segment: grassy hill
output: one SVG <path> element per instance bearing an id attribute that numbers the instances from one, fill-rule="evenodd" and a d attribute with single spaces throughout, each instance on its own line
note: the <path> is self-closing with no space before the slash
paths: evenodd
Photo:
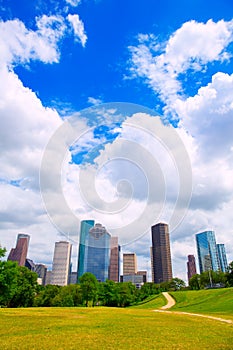
<path id="1" fill-rule="evenodd" d="M 188 312 L 209 314 L 224 315 L 228 315 L 233 317 L 233 288 L 225 288 L 223 289 L 219 289 L 192 291 L 179 291 L 170 293 L 176 301 L 176 304 L 171 310 L 183 311 Z"/>
<path id="2" fill-rule="evenodd" d="M 105 307 L 85 308 L 44 308 L 0 309 L 0 349 L 8 350 L 24 350 L 31 349 L 40 350 L 89 349 L 93 350 L 106 349 L 115 350 L 128 349 L 176 349 L 183 350 L 204 349 L 218 350 L 233 349 L 233 325 L 210 319 L 181 314 L 156 312 L 152 311 L 167 303 L 162 295 L 157 295 L 146 303 L 127 308 L 109 308 Z M 233 319 L 233 288 L 229 289 L 177 292 L 171 293 L 178 303 L 170 310 L 210 314 Z"/>

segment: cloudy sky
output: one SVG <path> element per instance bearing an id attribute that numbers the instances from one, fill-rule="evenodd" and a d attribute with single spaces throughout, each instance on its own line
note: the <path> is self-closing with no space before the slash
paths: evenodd
<path id="1" fill-rule="evenodd" d="M 230 0 L 201 1 L 167 0 L 160 1 L 146 0 L 38 0 L 26 1 L 0 0 L 0 116 L 1 120 L 0 139 L 1 150 L 0 185 L 1 190 L 0 211 L 0 243 L 9 251 L 15 244 L 17 233 L 24 232 L 31 236 L 29 258 L 51 266 L 55 241 L 69 238 L 73 244 L 73 267 L 75 271 L 77 260 L 77 250 L 80 220 L 92 219 L 103 224 L 112 235 L 118 235 L 123 252 L 137 252 L 139 269 L 150 269 L 149 248 L 151 244 L 150 227 L 160 221 L 169 222 L 174 275 L 186 280 L 186 262 L 188 253 L 196 255 L 195 233 L 208 229 L 215 230 L 217 243 L 225 243 L 228 260 L 233 261 L 233 231 L 232 224 L 233 202 L 233 70 L 233 6 Z"/>

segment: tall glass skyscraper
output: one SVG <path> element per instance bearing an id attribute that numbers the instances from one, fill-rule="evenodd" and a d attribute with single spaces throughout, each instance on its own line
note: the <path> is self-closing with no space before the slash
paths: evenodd
<path id="1" fill-rule="evenodd" d="M 107 231 L 105 227 L 100 224 L 94 224 L 94 220 L 90 220 L 81 222 L 80 241 L 78 263 L 78 280 L 84 272 L 89 272 L 95 275 L 98 281 L 103 282 L 108 278 L 110 258 L 110 240 L 111 236 Z"/>
<path id="2" fill-rule="evenodd" d="M 79 249 L 78 258 L 78 269 L 77 278 L 79 282 L 79 278 L 86 272 L 87 256 L 88 241 L 89 231 L 93 226 L 94 228 L 94 220 L 83 220 L 82 222 L 81 220 L 80 235 Z"/>
<path id="3" fill-rule="evenodd" d="M 217 244 L 218 257 L 219 257 L 220 268 L 222 272 L 226 272 L 227 270 L 228 264 L 226 254 L 225 248 L 224 244 Z"/>
<path id="4" fill-rule="evenodd" d="M 214 231 L 206 231 L 196 234 L 196 239 L 198 256 L 200 271 L 200 273 L 210 270 L 216 271 L 220 270 L 219 261 L 216 242 Z"/>

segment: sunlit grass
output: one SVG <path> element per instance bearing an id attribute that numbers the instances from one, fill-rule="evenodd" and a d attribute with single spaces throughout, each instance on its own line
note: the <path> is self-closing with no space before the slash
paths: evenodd
<path id="1" fill-rule="evenodd" d="M 180 291 L 169 293 L 176 299 L 176 304 L 171 310 L 183 311 L 188 312 L 208 314 L 213 315 L 220 316 L 233 319 L 233 288 L 225 288 L 223 289 L 202 290 L 198 291 Z"/>
<path id="2" fill-rule="evenodd" d="M 50 350 L 57 349 L 210 349 L 233 349 L 233 326 L 212 320 L 173 314 L 158 313 L 148 309 L 127 308 L 123 309 L 97 307 L 99 308 L 41 308 L 19 309 L 0 309 L 0 349 L 15 349 L 19 350 L 30 349 L 46 349 Z"/>

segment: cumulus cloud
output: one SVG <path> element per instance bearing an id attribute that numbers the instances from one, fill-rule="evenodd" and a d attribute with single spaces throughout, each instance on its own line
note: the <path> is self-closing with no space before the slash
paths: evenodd
<path id="1" fill-rule="evenodd" d="M 80 19 L 78 14 L 74 14 L 74 15 L 69 14 L 67 17 L 68 21 L 71 23 L 76 39 L 81 42 L 81 43 L 84 48 L 87 40 L 87 36 L 84 29 L 84 25 L 81 19 Z"/>
<path id="2" fill-rule="evenodd" d="M 33 30 L 26 28 L 24 23 L 17 19 L 5 21 L 0 21 L 0 46 L 1 54 L 0 63 L 10 65 L 13 63 L 26 63 L 32 60 L 39 60 L 45 63 L 49 63 L 58 62 L 60 57 L 60 49 L 59 45 L 60 41 L 68 32 L 68 26 L 71 22 L 76 39 L 81 42 L 82 46 L 85 46 L 87 36 L 84 31 L 84 23 L 80 20 L 78 15 L 68 15 L 68 23 L 65 18 L 59 15 L 52 15 L 50 16 L 44 15 L 35 19 L 36 21 L 37 30 Z"/>
<path id="3" fill-rule="evenodd" d="M 233 21 L 226 22 L 222 20 L 215 23 L 211 19 L 205 23 L 199 23 L 193 20 L 183 24 L 181 27 L 172 34 L 167 42 L 160 42 L 157 38 L 152 35 L 144 35 L 140 34 L 138 38 L 139 42 L 137 46 L 130 46 L 129 49 L 131 53 L 131 72 L 137 76 L 144 78 L 146 82 L 155 92 L 160 94 L 161 99 L 167 104 L 167 108 L 171 108 L 174 101 L 178 94 L 182 92 L 182 82 L 178 79 L 180 75 L 190 69 L 194 71 L 199 71 L 205 69 L 207 64 L 214 61 L 221 61 L 230 59 L 230 55 L 226 50 L 229 44 L 233 39 Z M 172 112 L 175 113 L 175 108 Z"/>

